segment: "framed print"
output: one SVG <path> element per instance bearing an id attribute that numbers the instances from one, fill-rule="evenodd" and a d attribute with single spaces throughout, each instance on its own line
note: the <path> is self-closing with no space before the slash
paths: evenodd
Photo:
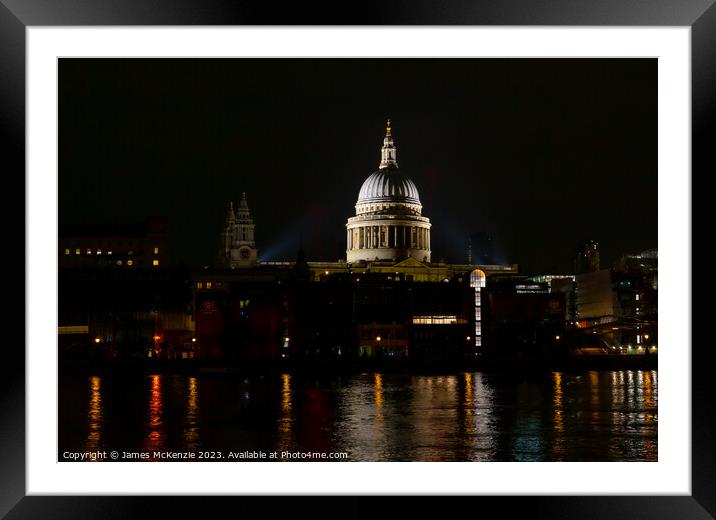
<path id="1" fill-rule="evenodd" d="M 715 509 L 711 350 L 693 334 L 709 306 L 692 299 L 692 278 L 702 257 L 692 256 L 692 228 L 709 236 L 711 218 L 692 209 L 692 195 L 713 168 L 715 8 L 707 2 L 650 6 L 607 4 L 505 6 L 457 2 L 449 7 L 392 2 L 348 16 L 317 6 L 278 12 L 219 3 L 142 7 L 127 3 L 109 10 L 2 0 L 0 20 L 4 153 L 26 199 L 25 246 L 25 350 L 9 349 L 3 399 L 3 513 L 12 517 L 79 515 L 94 510 L 165 512 L 165 501 L 104 495 L 305 495 L 351 495 L 356 508 L 371 511 L 370 495 L 470 495 L 516 514 L 522 507 L 546 517 L 565 510 L 570 517 L 713 517 Z M 193 502 L 181 506 L 184 515 L 202 512 Z"/>

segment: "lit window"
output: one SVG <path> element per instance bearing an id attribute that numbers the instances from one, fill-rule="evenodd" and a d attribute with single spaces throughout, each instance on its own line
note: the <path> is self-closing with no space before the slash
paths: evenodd
<path id="1" fill-rule="evenodd" d="M 436 325 L 466 324 L 467 320 L 456 316 L 452 316 L 414 316 L 412 320 L 413 324 Z"/>
<path id="2" fill-rule="evenodd" d="M 206 288 L 209 289 L 212 287 L 212 282 L 207 282 L 206 284 Z"/>
<path id="3" fill-rule="evenodd" d="M 128 260 L 127 263 L 128 266 L 132 266 L 133 264 L 133 260 Z"/>
<path id="4" fill-rule="evenodd" d="M 92 250 L 91 249 L 87 249 L 86 252 L 87 255 L 91 255 L 92 254 Z"/>
<path id="5" fill-rule="evenodd" d="M 65 255 L 69 255 L 70 253 L 70 249 L 67 249 L 66 247 L 65 251 Z"/>
<path id="6" fill-rule="evenodd" d="M 159 254 L 159 249 L 158 247 L 154 247 L 154 254 Z"/>
<path id="7" fill-rule="evenodd" d="M 153 260 L 152 265 L 155 266 L 159 266 L 159 260 L 155 260 L 157 259 Z"/>
<path id="8" fill-rule="evenodd" d="M 102 254 L 102 253 L 101 249 L 97 249 L 97 253 L 95 254 L 100 255 Z"/>
<path id="9" fill-rule="evenodd" d="M 116 265 L 118 266 L 122 266 L 123 263 L 122 260 L 117 260 Z"/>
<path id="10" fill-rule="evenodd" d="M 129 250 L 127 254 L 129 255 L 127 256 L 132 256 L 133 254 L 133 250 Z"/>
<path id="11" fill-rule="evenodd" d="M 75 251 L 76 256 L 77 255 L 80 255 L 81 253 L 80 249 L 78 247 Z"/>
<path id="12" fill-rule="evenodd" d="M 111 250 L 107 252 L 108 253 L 106 254 L 111 256 L 112 255 L 112 251 Z"/>

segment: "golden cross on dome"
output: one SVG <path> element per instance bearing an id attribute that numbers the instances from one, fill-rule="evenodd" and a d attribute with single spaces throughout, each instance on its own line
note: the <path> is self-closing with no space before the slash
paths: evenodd
<path id="1" fill-rule="evenodd" d="M 391 131 L 391 121 L 389 118 L 387 121 L 386 132 L 386 136 L 392 136 Z"/>

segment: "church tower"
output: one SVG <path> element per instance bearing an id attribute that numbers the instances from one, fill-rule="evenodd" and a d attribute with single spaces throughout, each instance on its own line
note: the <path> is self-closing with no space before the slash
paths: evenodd
<path id="1" fill-rule="evenodd" d="M 256 263 L 257 257 L 257 252 L 254 235 L 255 228 L 246 199 L 245 193 L 242 193 L 238 208 L 235 212 L 232 201 L 225 222 L 224 230 L 222 234 L 222 244 L 221 263 L 231 268 L 239 268 L 250 267 Z"/>

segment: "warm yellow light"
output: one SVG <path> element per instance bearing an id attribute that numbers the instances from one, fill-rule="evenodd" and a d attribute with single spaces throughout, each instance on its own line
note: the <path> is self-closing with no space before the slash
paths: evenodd
<path id="1" fill-rule="evenodd" d="M 467 335 L 469 336 L 466 336 L 466 340 L 469 341 L 471 340 L 471 336 Z"/>
<path id="2" fill-rule="evenodd" d="M 196 342 L 196 338 L 192 338 L 191 340 L 192 342 Z"/>
<path id="3" fill-rule="evenodd" d="M 329 271 L 325 271 L 325 275 L 328 275 L 329 273 Z"/>
<path id="4" fill-rule="evenodd" d="M 97 336 L 94 340 L 95 343 L 100 343 L 101 339 L 98 337 Z"/>
<path id="5" fill-rule="evenodd" d="M 648 340 L 649 339 L 649 335 L 648 334 L 644 334 L 643 338 Z"/>
<path id="6" fill-rule="evenodd" d="M 284 338 L 285 342 L 289 342 L 290 340 L 290 338 L 288 337 L 286 337 Z"/>
<path id="7" fill-rule="evenodd" d="M 376 339 L 379 343 L 381 341 L 381 337 L 379 335 L 378 337 L 377 335 Z"/>
<path id="8" fill-rule="evenodd" d="M 65 255 L 69 255 L 70 253 L 70 249 L 65 249 Z"/>
<path id="9" fill-rule="evenodd" d="M 128 266 L 132 266 L 133 264 L 133 260 L 128 260 L 127 263 Z"/>
<path id="10" fill-rule="evenodd" d="M 152 265 L 155 266 L 159 266 L 159 260 L 155 260 L 157 259 L 153 260 Z"/>
<path id="11" fill-rule="evenodd" d="M 560 336 L 558 335 L 556 335 L 555 338 L 556 340 L 560 340 Z"/>
<path id="12" fill-rule="evenodd" d="M 153 339 L 156 341 L 159 341 L 160 340 L 160 336 L 159 335 L 155 335 L 154 337 L 153 335 Z"/>
<path id="13" fill-rule="evenodd" d="M 158 254 L 159 253 L 159 249 L 160 248 L 156 247 L 154 249 L 154 254 Z"/>

